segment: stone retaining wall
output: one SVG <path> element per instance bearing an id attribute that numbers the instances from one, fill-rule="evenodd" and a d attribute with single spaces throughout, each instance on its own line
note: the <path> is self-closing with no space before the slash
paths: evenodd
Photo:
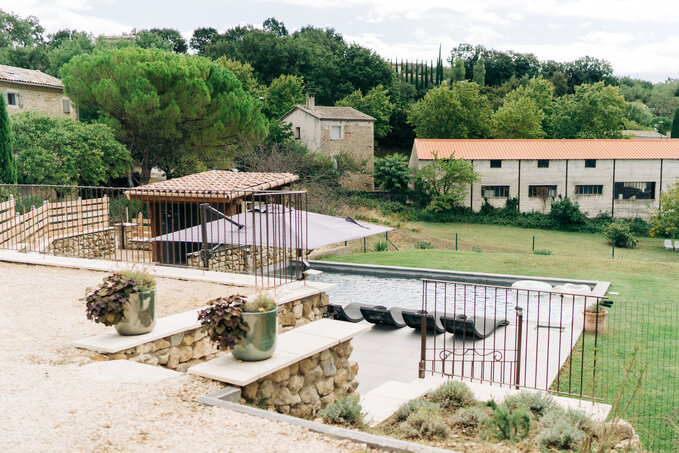
<path id="1" fill-rule="evenodd" d="M 218 351 L 216 345 L 210 341 L 205 331 L 201 328 L 177 334 L 116 353 L 102 353 L 95 357 L 95 360 L 114 360 L 127 359 L 151 365 L 161 365 L 170 369 L 184 372 L 190 367 L 215 357 Z"/>
<path id="2" fill-rule="evenodd" d="M 284 304 L 279 305 L 278 321 L 280 327 L 279 331 L 282 333 L 320 319 L 322 318 L 324 313 L 328 311 L 329 298 L 326 293 L 321 293 Z"/>
<path id="3" fill-rule="evenodd" d="M 252 246 L 246 246 L 244 247 L 221 247 L 212 253 L 209 262 L 209 270 L 214 271 L 241 273 L 249 273 L 256 269 L 277 263 L 297 258 L 296 254 L 296 250 L 270 247 Z M 198 252 L 187 258 L 187 266 L 192 267 L 203 268 L 203 260 Z"/>
<path id="4" fill-rule="evenodd" d="M 114 228 L 109 228 L 99 231 L 75 235 L 64 238 L 53 240 L 47 248 L 46 252 L 53 255 L 61 256 L 85 258 L 94 258 L 109 257 L 115 254 L 116 234 Z"/>
<path id="5" fill-rule="evenodd" d="M 355 378 L 358 372 L 358 363 L 348 361 L 353 349 L 349 340 L 303 360 L 246 386 L 242 388 L 242 396 L 245 401 L 259 405 L 273 406 L 278 412 L 299 417 L 313 417 L 318 411 L 342 397 L 356 394 L 355 390 L 358 386 L 358 382 Z"/>

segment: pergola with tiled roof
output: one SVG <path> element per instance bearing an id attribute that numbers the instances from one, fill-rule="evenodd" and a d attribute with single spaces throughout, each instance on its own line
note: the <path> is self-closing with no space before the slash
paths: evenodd
<path id="1" fill-rule="evenodd" d="M 154 183 L 125 191 L 130 198 L 146 200 L 193 202 L 223 202 L 239 198 L 251 192 L 275 189 L 288 185 L 297 180 L 299 176 L 289 173 L 275 173 L 241 172 L 218 170 L 211 170 L 182 177 Z"/>
<path id="2" fill-rule="evenodd" d="M 439 159 L 452 157 L 468 160 L 531 160 L 546 159 L 551 160 L 614 159 L 618 160 L 647 159 L 679 159 L 679 139 L 655 140 L 624 139 L 462 139 L 414 139 L 414 150 L 418 160 L 433 160 L 435 154 Z"/>

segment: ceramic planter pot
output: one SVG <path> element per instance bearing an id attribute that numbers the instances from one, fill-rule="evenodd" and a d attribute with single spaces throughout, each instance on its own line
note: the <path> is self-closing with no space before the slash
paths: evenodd
<path id="1" fill-rule="evenodd" d="M 606 317 L 609 311 L 593 312 L 589 312 L 585 311 L 585 320 L 584 327 L 586 333 L 597 334 L 604 334 L 606 327 Z"/>
<path id="2" fill-rule="evenodd" d="M 242 313 L 243 319 L 250 329 L 244 341 L 233 348 L 232 353 L 235 358 L 245 361 L 256 361 L 268 359 L 272 356 L 275 350 L 277 341 L 278 311 L 278 306 L 275 309 L 267 312 L 246 312 Z"/>
<path id="3" fill-rule="evenodd" d="M 155 307 L 155 289 L 149 291 L 130 294 L 129 301 L 125 305 L 122 321 L 114 326 L 118 334 L 127 336 L 144 334 L 152 331 L 155 325 L 156 318 Z"/>

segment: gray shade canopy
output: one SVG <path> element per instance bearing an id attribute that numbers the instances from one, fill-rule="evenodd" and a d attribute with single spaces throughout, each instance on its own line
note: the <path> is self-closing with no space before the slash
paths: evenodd
<path id="1" fill-rule="evenodd" d="M 270 204 L 248 212 L 207 222 L 205 226 L 208 244 L 242 245 L 301 249 L 312 250 L 322 246 L 371 236 L 393 230 L 393 228 L 365 222 L 359 222 L 352 219 L 329 216 Z M 151 241 L 174 242 L 189 242 L 198 243 L 203 242 L 203 224 L 155 237 Z"/>

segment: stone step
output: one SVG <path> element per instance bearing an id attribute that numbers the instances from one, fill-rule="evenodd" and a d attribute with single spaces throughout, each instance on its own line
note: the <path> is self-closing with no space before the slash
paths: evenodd
<path id="1" fill-rule="evenodd" d="M 316 354 L 349 340 L 358 335 L 370 329 L 371 326 L 363 324 L 353 324 L 327 319 L 321 319 L 279 335 L 276 350 L 271 359 L 255 362 L 243 362 L 236 359 L 230 353 L 207 362 L 196 365 L 188 369 L 188 373 L 220 381 L 225 383 L 242 387 Z"/>

